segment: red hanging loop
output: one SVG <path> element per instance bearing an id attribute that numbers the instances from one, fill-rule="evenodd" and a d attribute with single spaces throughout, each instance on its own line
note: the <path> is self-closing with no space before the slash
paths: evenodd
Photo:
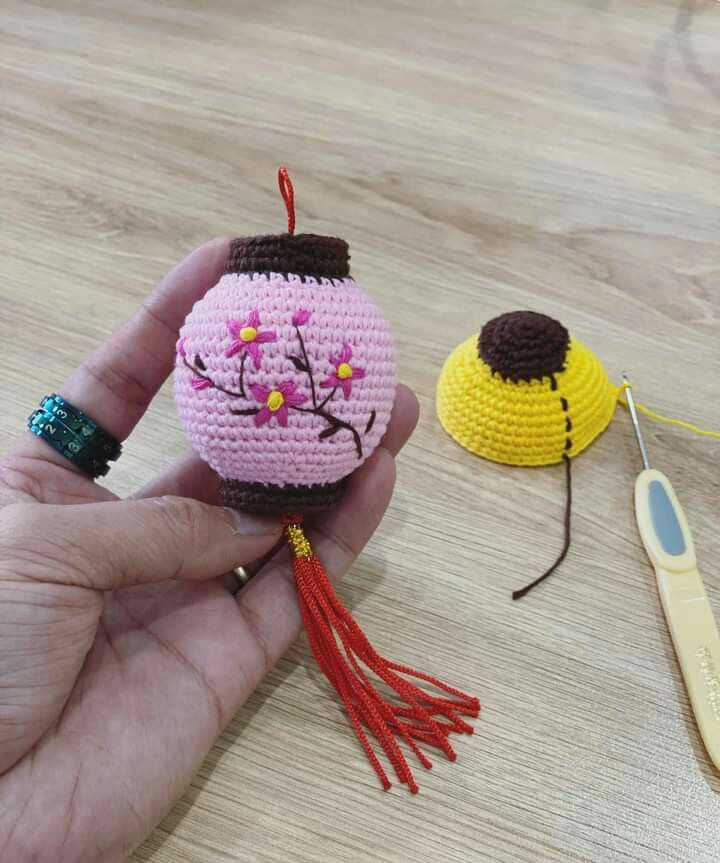
<path id="1" fill-rule="evenodd" d="M 292 235 L 295 231 L 296 218 L 295 217 L 294 188 L 286 167 L 280 166 L 278 173 L 278 185 L 287 210 L 288 218 L 288 233 Z"/>
<path id="2" fill-rule="evenodd" d="M 420 743 L 438 748 L 453 762 L 456 756 L 447 738 L 452 732 L 472 734 L 474 730 L 461 716 L 476 717 L 481 709 L 477 698 L 469 696 L 431 676 L 387 660 L 376 652 L 355 620 L 342 604 L 303 530 L 301 516 L 288 516 L 282 520 L 291 553 L 301 613 L 311 648 L 319 666 L 337 692 L 360 743 L 385 790 L 391 788 L 391 782 L 372 745 L 369 734 L 374 737 L 390 763 L 399 782 L 407 785 L 412 793 L 418 793 L 418 784 L 399 744 L 402 740 L 424 768 L 430 769 L 432 765 L 420 748 Z M 374 673 L 393 694 L 389 697 L 380 693 L 363 668 Z M 428 693 L 408 678 L 425 682 L 443 694 Z"/>

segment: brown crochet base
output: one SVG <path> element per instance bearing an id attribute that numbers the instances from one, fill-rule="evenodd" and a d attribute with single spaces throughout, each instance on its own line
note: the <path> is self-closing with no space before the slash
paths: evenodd
<path id="1" fill-rule="evenodd" d="M 250 512 L 279 515 L 297 513 L 306 514 L 327 509 L 340 501 L 344 493 L 345 481 L 307 486 L 299 485 L 291 485 L 279 486 L 256 482 L 252 483 L 226 479 L 222 479 L 220 485 L 220 497 L 223 505 L 236 509 Z"/>
<path id="2" fill-rule="evenodd" d="M 551 376 L 563 370 L 569 343 L 569 333 L 561 323 L 543 314 L 527 311 L 519 311 L 503 314 L 491 320 L 484 325 L 479 336 L 478 351 L 480 358 L 504 378 L 516 382 L 523 380 L 541 379 L 546 376 Z"/>
<path id="3" fill-rule="evenodd" d="M 349 245 L 342 239 L 311 234 L 279 234 L 234 239 L 231 243 L 225 273 L 265 273 L 294 274 L 303 277 L 338 279 L 349 277 Z"/>

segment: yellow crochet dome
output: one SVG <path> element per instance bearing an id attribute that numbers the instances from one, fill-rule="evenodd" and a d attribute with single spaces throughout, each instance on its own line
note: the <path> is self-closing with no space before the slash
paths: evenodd
<path id="1" fill-rule="evenodd" d="M 518 465 L 537 466 L 560 462 L 564 455 L 575 456 L 584 449 L 607 427 L 614 413 L 619 391 L 609 380 L 601 363 L 585 345 L 570 336 L 561 324 L 546 316 L 531 312 L 512 312 L 495 319 L 484 326 L 480 336 L 472 336 L 454 350 L 444 364 L 437 386 L 437 411 L 443 427 L 458 442 L 472 452 L 494 461 Z"/>

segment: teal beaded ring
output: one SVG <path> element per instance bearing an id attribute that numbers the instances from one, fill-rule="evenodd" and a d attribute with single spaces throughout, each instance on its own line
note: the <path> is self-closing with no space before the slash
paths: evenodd
<path id="1" fill-rule="evenodd" d="M 110 468 L 108 462 L 117 460 L 121 453 L 121 444 L 92 419 L 57 394 L 52 394 L 43 399 L 39 408 L 28 419 L 28 430 L 46 442 L 76 466 L 94 479 L 107 474 Z"/>

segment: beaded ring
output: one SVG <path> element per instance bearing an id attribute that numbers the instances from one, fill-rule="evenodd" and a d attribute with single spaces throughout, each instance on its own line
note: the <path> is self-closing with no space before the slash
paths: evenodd
<path id="1" fill-rule="evenodd" d="M 28 418 L 28 429 L 51 446 L 80 469 L 94 479 L 107 474 L 110 468 L 108 462 L 118 460 L 122 450 L 121 444 L 97 423 L 84 413 L 56 393 L 43 398 L 39 408 Z"/>

